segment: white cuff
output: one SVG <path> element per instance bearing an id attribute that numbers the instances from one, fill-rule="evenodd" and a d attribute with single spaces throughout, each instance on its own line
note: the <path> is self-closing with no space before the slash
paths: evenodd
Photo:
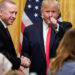
<path id="1" fill-rule="evenodd" d="M 59 24 L 57 22 L 57 27 L 54 29 L 56 33 L 59 31 Z"/>

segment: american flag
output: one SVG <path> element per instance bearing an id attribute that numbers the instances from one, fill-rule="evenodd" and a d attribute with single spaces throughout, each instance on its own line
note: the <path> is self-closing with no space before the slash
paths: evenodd
<path id="1" fill-rule="evenodd" d="M 27 0 L 27 2 L 23 13 L 22 20 L 21 29 L 21 33 L 20 37 L 21 35 L 20 40 L 20 46 L 19 50 L 20 48 L 19 52 L 21 53 L 22 42 L 23 38 L 23 32 L 25 27 L 37 22 L 41 21 L 42 20 L 40 12 L 40 8 L 41 6 L 42 0 Z"/>
<path id="2" fill-rule="evenodd" d="M 22 16 L 22 20 L 21 29 L 20 40 L 19 53 L 18 55 L 20 56 L 22 45 L 23 36 L 23 32 L 25 27 L 37 22 L 41 21 L 42 19 L 40 12 L 40 11 L 42 0 L 27 0 L 24 11 Z M 21 67 L 19 70 L 24 72 L 25 73 L 23 68 Z"/>

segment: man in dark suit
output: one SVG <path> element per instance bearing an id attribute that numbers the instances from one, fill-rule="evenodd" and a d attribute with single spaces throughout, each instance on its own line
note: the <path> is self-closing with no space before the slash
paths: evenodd
<path id="1" fill-rule="evenodd" d="M 2 0 L 4 1 L 0 2 L 0 52 L 4 54 L 12 64 L 12 69 L 18 69 L 20 67 L 21 61 L 19 58 L 18 59 L 16 53 L 11 37 L 9 31 L 7 30 L 7 26 L 10 25 L 12 25 L 16 17 L 17 12 L 17 8 L 15 3 L 11 0 Z"/>
<path id="2" fill-rule="evenodd" d="M 59 22 L 57 19 L 60 11 L 59 10 L 59 5 L 57 1 L 55 0 L 44 0 L 42 3 L 41 9 L 41 13 L 43 20 L 44 21 L 36 24 L 34 24 L 30 26 L 25 28 L 23 36 L 23 42 L 22 46 L 21 55 L 22 66 L 26 67 L 30 67 L 30 72 L 35 72 L 39 75 L 47 75 L 46 70 L 47 65 L 46 58 L 46 41 L 48 29 L 51 28 L 50 38 L 49 53 L 49 58 L 51 58 L 55 56 L 57 47 L 59 43 L 59 42 L 63 36 L 66 30 L 67 30 L 72 27 L 72 24 L 68 22 Z"/>

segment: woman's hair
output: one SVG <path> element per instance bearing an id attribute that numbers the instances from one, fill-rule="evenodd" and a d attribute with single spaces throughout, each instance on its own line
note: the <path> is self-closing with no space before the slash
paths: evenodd
<path id="1" fill-rule="evenodd" d="M 64 61 L 68 61 L 69 60 L 74 61 L 75 59 L 75 29 L 73 28 L 69 29 L 64 35 L 64 36 L 59 44 L 59 45 L 57 49 L 57 53 L 55 54 L 57 54 L 55 58 L 51 59 L 50 66 L 50 72 L 51 74 L 56 73 L 57 70 L 61 69 L 64 62 Z"/>
<path id="2" fill-rule="evenodd" d="M 41 7 L 41 11 L 47 7 L 51 6 L 55 6 L 59 9 L 57 10 L 60 11 L 60 6 L 58 2 L 59 1 L 53 0 L 43 0 Z"/>

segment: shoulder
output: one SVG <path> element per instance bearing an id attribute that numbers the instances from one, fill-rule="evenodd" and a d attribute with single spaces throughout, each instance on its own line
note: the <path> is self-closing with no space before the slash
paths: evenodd
<path id="1" fill-rule="evenodd" d="M 65 67 L 65 66 L 69 68 L 75 68 L 74 64 L 75 66 L 75 62 L 73 61 L 68 62 L 70 61 L 66 62 L 64 62 L 63 67 Z"/>
<path id="2" fill-rule="evenodd" d="M 62 21 L 64 22 L 57 22 L 61 25 L 71 25 L 72 27 L 72 23 L 70 22 Z"/>
<path id="3" fill-rule="evenodd" d="M 38 29 L 41 27 L 42 27 L 42 22 L 38 22 L 40 23 L 36 23 L 28 26 L 23 30 L 26 31 L 30 31 Z"/>
<path id="4" fill-rule="evenodd" d="M 71 28 L 72 27 L 72 23 L 70 22 L 62 21 L 64 22 L 58 22 L 59 26 L 65 28 Z"/>
<path id="5" fill-rule="evenodd" d="M 64 63 L 62 68 L 63 72 L 67 73 L 71 75 L 75 75 L 75 65 L 74 67 L 75 63 L 75 62 L 66 62 Z"/>
<path id="6" fill-rule="evenodd" d="M 74 67 L 75 63 L 75 62 L 64 62 L 61 69 L 56 72 L 56 75 L 75 75 L 75 65 Z"/>
<path id="7" fill-rule="evenodd" d="M 69 73 L 70 75 L 75 75 L 75 66 L 74 66 L 75 65 L 75 62 L 71 62 L 72 63 L 69 62 L 66 64 L 66 69 L 67 69 L 66 71 L 68 70 L 70 73 Z M 68 68 L 68 69 L 67 68 Z"/>

